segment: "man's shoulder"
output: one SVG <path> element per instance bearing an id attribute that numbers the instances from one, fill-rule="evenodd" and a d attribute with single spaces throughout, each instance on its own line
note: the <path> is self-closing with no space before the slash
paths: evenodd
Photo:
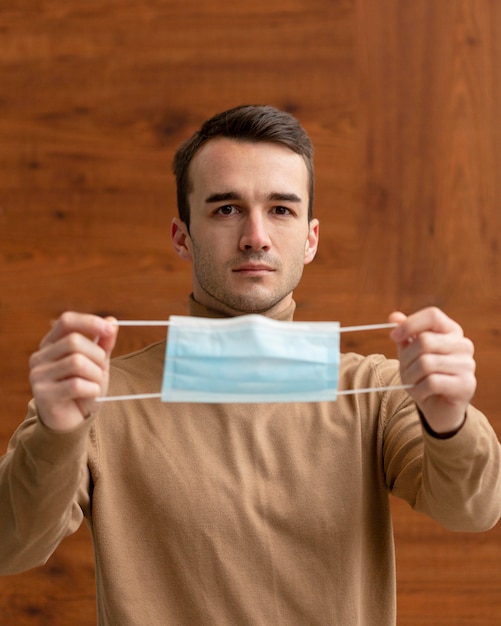
<path id="1" fill-rule="evenodd" d="M 340 354 L 340 369 L 339 373 L 340 379 L 365 381 L 364 384 L 368 386 L 376 386 L 382 383 L 386 385 L 398 384 L 397 379 L 399 379 L 399 364 L 398 360 L 389 358 L 381 354 L 362 355 L 354 352 L 348 352 Z"/>
<path id="2" fill-rule="evenodd" d="M 144 376 L 151 376 L 151 374 L 163 369 L 165 357 L 165 352 L 166 340 L 149 345 L 136 351 L 121 355 L 113 358 L 111 362 L 111 377 L 119 377 L 123 374 L 129 374 L 141 377 Z"/>

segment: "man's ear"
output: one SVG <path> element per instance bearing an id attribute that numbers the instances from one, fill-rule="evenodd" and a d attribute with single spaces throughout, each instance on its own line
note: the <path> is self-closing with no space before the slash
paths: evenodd
<path id="1" fill-rule="evenodd" d="M 189 234 L 187 225 L 178 218 L 173 218 L 171 225 L 171 238 L 174 249 L 181 258 L 191 261 L 192 260 L 191 247 L 191 239 Z"/>
<path id="2" fill-rule="evenodd" d="M 315 257 L 317 250 L 318 246 L 319 234 L 319 223 L 318 219 L 312 219 L 309 224 L 309 231 L 305 246 L 304 265 L 308 264 L 312 262 Z"/>

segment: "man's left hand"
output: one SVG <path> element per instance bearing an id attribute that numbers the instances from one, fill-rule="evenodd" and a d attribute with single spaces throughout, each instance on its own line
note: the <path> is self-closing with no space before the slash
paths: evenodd
<path id="1" fill-rule="evenodd" d="M 399 325 L 389 333 L 391 337 L 397 344 L 402 382 L 412 386 L 408 391 L 424 416 L 431 430 L 437 434 L 452 433 L 460 429 L 465 419 L 466 410 L 476 388 L 474 349 L 473 343 L 465 337 L 461 327 L 436 307 L 429 307 L 409 316 L 399 312 L 393 312 L 389 317 L 389 321 Z"/>

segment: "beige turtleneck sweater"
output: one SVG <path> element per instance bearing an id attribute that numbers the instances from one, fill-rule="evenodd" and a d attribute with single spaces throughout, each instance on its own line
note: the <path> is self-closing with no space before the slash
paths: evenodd
<path id="1" fill-rule="evenodd" d="M 501 513 L 500 447 L 485 417 L 471 406 L 464 427 L 452 438 L 439 441 L 423 431 L 414 403 L 403 390 L 339 397 L 337 402 L 256 405 L 164 404 L 156 399 L 104 404 L 98 414 L 70 433 L 53 433 L 38 420 L 33 403 L 0 463 L 0 573 L 13 573 L 45 562 L 61 540 L 77 528 L 85 516 L 95 544 L 99 626 L 220 626 L 391 625 L 395 623 L 395 581 L 393 543 L 388 494 L 392 493 L 452 530 L 481 531 L 495 525 Z M 110 394 L 130 394 L 160 390 L 166 345 L 162 342 L 113 361 Z M 390 386 L 398 383 L 398 363 L 378 356 L 342 355 L 339 388 Z M 192 301 L 191 314 L 215 316 Z"/>

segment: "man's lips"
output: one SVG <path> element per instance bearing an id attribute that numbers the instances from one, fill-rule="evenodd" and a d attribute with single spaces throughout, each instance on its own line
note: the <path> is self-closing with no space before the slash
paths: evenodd
<path id="1" fill-rule="evenodd" d="M 237 273 L 250 274 L 262 274 L 275 271 L 275 269 L 269 266 L 261 264 L 246 264 L 233 269 L 232 271 Z"/>

